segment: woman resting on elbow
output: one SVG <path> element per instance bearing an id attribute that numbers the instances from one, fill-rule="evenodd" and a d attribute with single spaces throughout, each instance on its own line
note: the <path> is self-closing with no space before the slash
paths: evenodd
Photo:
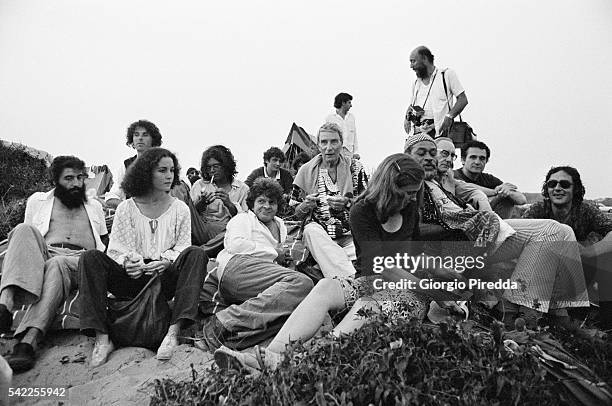
<path id="1" fill-rule="evenodd" d="M 202 285 L 208 259 L 203 249 L 191 246 L 190 212 L 186 204 L 168 194 L 172 186 L 179 181 L 179 168 L 177 158 L 170 151 L 160 148 L 153 148 L 143 153 L 128 169 L 121 186 L 126 193 L 132 197 L 122 202 L 117 208 L 107 253 L 92 250 L 84 253 L 79 264 L 81 304 L 80 325 L 83 332 L 90 335 L 95 332 L 96 339 L 90 364 L 95 367 L 105 363 L 115 346 L 109 338 L 109 324 L 107 318 L 107 292 L 121 298 L 134 298 L 156 273 L 160 274 L 163 295 L 169 300 L 174 297 L 174 307 L 169 327 L 160 325 L 159 329 L 169 329 L 157 352 L 157 359 L 168 360 L 177 344 L 179 330 L 196 321 L 199 291 Z"/>
<path id="2" fill-rule="evenodd" d="M 256 354 L 238 352 L 221 346 L 215 353 L 215 361 L 222 368 L 275 368 L 282 359 L 281 355 L 290 341 L 307 340 L 314 336 L 321 326 L 328 312 L 340 311 L 348 308 L 352 309 L 332 331 L 332 335 L 348 334 L 361 327 L 368 320 L 355 314 L 362 308 L 395 312 L 400 311 L 402 316 L 424 318 L 429 300 L 425 295 L 408 290 L 392 294 L 388 291 L 373 292 L 372 281 L 380 276 L 373 274 L 372 270 L 366 271 L 364 251 L 366 244 L 373 243 L 404 242 L 416 239 L 418 235 L 418 202 L 417 195 L 422 186 L 424 175 L 422 167 L 408 155 L 399 153 L 385 158 L 372 177 L 368 190 L 358 197 L 351 211 L 350 222 L 358 259 L 358 279 L 322 279 L 291 315 L 268 347 L 264 349 L 256 348 Z M 395 269 L 390 280 L 395 280 L 399 271 L 403 277 L 418 280 L 408 272 Z"/>

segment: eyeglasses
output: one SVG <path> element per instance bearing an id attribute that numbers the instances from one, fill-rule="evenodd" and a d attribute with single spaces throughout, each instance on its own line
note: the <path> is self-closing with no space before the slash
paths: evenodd
<path id="1" fill-rule="evenodd" d="M 210 165 L 206 165 L 205 168 L 205 169 L 209 171 L 210 170 L 218 170 L 222 168 L 222 165 L 220 164 L 214 164 Z"/>
<path id="2" fill-rule="evenodd" d="M 553 189 L 554 188 L 559 184 L 561 188 L 565 189 L 569 189 L 573 184 L 570 181 L 566 180 L 559 180 L 561 181 L 554 180 L 550 180 L 546 182 L 546 186 L 549 188 Z"/>
<path id="3" fill-rule="evenodd" d="M 451 153 L 447 151 L 442 149 L 437 149 L 438 153 L 444 158 L 448 158 L 450 156 L 452 160 L 453 161 L 455 161 L 457 159 L 457 155 L 453 152 L 454 153 Z"/>

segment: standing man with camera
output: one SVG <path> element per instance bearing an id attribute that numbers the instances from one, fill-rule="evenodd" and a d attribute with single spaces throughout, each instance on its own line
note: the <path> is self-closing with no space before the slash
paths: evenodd
<path id="1" fill-rule="evenodd" d="M 417 78 L 413 86 L 411 102 L 406 114 L 404 124 L 405 131 L 409 135 L 421 133 L 425 133 L 435 138 L 441 136 L 448 136 L 447 132 L 450 128 L 455 117 L 459 115 L 467 105 L 468 101 L 464 90 L 455 72 L 451 69 L 439 69 L 434 66 L 434 56 L 426 46 L 419 46 L 410 53 L 410 67 L 415 71 Z M 453 96 L 457 100 L 453 103 Z"/>

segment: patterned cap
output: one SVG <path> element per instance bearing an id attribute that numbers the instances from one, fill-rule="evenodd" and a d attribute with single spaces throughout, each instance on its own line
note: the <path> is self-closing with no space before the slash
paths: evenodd
<path id="1" fill-rule="evenodd" d="M 417 133 L 419 134 L 414 134 L 407 137 L 406 142 L 404 148 L 404 152 L 406 152 L 414 145 L 419 142 L 424 141 L 429 141 L 435 144 L 435 142 L 433 138 L 425 133 Z"/>

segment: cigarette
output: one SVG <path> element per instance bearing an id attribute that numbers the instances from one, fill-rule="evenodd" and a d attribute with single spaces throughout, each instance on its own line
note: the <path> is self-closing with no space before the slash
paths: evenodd
<path id="1" fill-rule="evenodd" d="M 214 185 L 214 175 L 212 175 L 211 178 L 210 183 Z"/>

